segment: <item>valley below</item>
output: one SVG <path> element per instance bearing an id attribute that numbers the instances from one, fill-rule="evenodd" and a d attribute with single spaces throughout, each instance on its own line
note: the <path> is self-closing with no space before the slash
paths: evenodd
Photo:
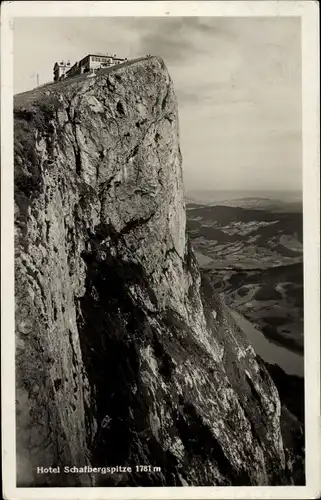
<path id="1" fill-rule="evenodd" d="M 236 205 L 236 201 L 231 200 L 230 205 L 200 205 L 193 203 L 187 204 L 188 222 L 188 229 L 199 264 L 207 275 L 214 287 L 224 294 L 225 301 L 258 327 L 269 340 L 301 355 L 303 354 L 303 269 L 302 212 L 285 211 L 283 202 L 281 210 L 244 208 Z"/>
<path id="2" fill-rule="evenodd" d="M 304 415 L 304 400 L 303 379 L 304 375 L 303 298 L 303 254 L 302 209 L 300 203 L 291 199 L 279 202 L 275 199 L 254 197 L 220 198 L 215 202 L 215 197 L 207 196 L 207 203 L 201 204 L 200 198 L 189 199 L 187 203 L 188 232 L 200 266 L 214 287 L 221 295 L 237 324 L 247 335 L 258 356 L 262 358 L 279 391 L 281 399 L 302 422 Z"/>

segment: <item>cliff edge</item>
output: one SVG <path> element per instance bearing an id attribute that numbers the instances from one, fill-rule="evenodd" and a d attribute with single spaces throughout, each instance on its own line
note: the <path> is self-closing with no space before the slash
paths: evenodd
<path id="1" fill-rule="evenodd" d="M 280 427 L 280 403 L 277 391 L 267 371 L 219 298 L 202 277 L 185 232 L 185 212 L 176 100 L 171 79 L 161 59 L 152 57 L 101 74 L 94 78 L 78 77 L 18 95 L 15 99 L 15 228 L 17 427 L 17 458 L 18 486 L 98 486 L 249 485 L 289 484 L 289 479 Z M 132 471 L 112 474 L 37 474 L 37 467 L 74 466 L 132 466 Z M 134 470 L 136 465 L 150 466 L 148 474 Z"/>

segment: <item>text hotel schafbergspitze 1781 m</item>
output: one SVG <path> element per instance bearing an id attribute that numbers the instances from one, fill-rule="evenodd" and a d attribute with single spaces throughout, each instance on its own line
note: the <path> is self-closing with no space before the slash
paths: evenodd
<path id="1" fill-rule="evenodd" d="M 127 473 L 136 472 L 144 473 L 153 472 L 161 472 L 161 467 L 146 465 L 124 466 L 100 467 L 92 467 L 87 465 L 83 467 L 69 466 L 64 466 L 62 469 L 60 466 L 54 467 L 49 467 L 37 466 L 37 474 L 59 474 L 62 472 L 66 474 L 87 474 L 94 473 L 107 474 L 122 473 L 129 472 Z"/>

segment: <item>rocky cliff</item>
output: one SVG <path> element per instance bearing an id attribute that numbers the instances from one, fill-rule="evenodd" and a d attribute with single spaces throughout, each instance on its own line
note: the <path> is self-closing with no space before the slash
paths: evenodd
<path id="1" fill-rule="evenodd" d="M 102 72 L 95 78 L 78 77 L 18 95 L 15 99 L 16 327 L 17 425 L 17 458 L 18 484 L 22 486 L 151 485 L 260 485 L 289 483 L 289 476 L 280 427 L 280 400 L 270 376 L 221 301 L 202 277 L 185 233 L 185 213 L 176 101 L 172 83 L 164 64 L 159 58 L 149 58 Z M 61 465 L 132 466 L 134 470 L 111 475 L 75 474 L 37 474 L 36 468 Z M 135 472 L 134 465 L 151 465 L 149 473 Z"/>

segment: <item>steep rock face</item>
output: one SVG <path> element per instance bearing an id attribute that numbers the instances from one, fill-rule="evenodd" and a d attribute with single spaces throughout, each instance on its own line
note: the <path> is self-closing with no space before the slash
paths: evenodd
<path id="1" fill-rule="evenodd" d="M 95 78 L 79 77 L 17 96 L 15 102 L 16 297 L 17 395 L 17 454 L 18 485 L 242 485 L 287 484 L 288 478 L 280 427 L 280 400 L 270 376 L 220 300 L 201 276 L 193 252 L 185 235 L 185 213 L 178 131 L 177 107 L 172 83 L 163 62 L 157 58 L 148 58 L 102 73 Z M 74 465 L 81 467 L 87 465 L 152 465 L 150 474 L 131 472 L 108 475 L 36 475 L 36 466 Z"/>

